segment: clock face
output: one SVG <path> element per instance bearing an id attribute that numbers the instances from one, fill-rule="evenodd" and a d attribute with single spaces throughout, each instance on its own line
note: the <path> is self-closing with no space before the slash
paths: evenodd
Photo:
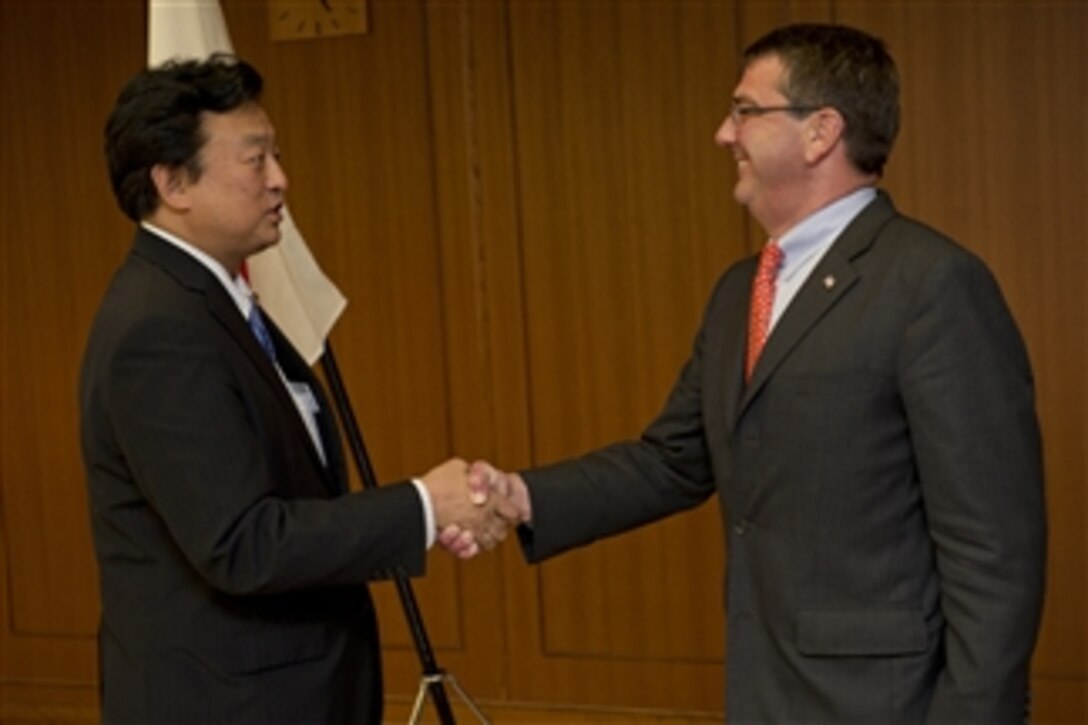
<path id="1" fill-rule="evenodd" d="M 367 29 L 366 0 L 268 0 L 270 37 L 274 40 L 285 40 L 326 37 L 365 33 Z"/>

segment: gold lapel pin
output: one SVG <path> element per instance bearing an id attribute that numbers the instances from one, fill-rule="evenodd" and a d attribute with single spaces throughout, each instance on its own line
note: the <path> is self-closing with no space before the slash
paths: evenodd
<path id="1" fill-rule="evenodd" d="M 823 278 L 823 284 L 825 288 L 829 290 L 833 288 L 836 284 L 836 280 L 834 276 L 829 274 Z"/>

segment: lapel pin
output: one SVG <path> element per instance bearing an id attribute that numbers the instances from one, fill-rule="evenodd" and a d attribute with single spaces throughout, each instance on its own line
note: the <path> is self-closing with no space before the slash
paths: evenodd
<path id="1" fill-rule="evenodd" d="M 829 290 L 833 288 L 836 284 L 836 280 L 834 276 L 829 274 L 823 278 L 823 284 L 825 289 Z"/>

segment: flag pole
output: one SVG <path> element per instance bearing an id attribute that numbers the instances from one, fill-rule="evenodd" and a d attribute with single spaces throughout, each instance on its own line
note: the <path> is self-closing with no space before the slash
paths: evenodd
<path id="1" fill-rule="evenodd" d="M 442 725 L 455 725 L 455 720 L 444 685 L 447 680 L 481 723 L 488 723 L 484 715 L 451 675 L 439 668 L 418 607 L 411 585 L 403 571 L 398 568 L 393 574 L 395 584 L 415 645 L 423 670 L 420 686 L 410 722 L 416 722 L 422 703 L 422 698 L 429 692 L 433 700 Z M 341 420 L 344 426 L 350 449 L 364 488 L 369 489 L 377 488 L 378 483 L 332 349 L 331 341 L 326 338 L 321 362 Z"/>

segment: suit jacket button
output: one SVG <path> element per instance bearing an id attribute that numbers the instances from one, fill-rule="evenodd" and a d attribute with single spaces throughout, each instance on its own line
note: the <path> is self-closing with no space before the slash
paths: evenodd
<path id="1" fill-rule="evenodd" d="M 750 526 L 750 522 L 746 519 L 742 519 L 734 525 L 734 532 L 739 536 L 744 536 L 748 533 Z"/>

